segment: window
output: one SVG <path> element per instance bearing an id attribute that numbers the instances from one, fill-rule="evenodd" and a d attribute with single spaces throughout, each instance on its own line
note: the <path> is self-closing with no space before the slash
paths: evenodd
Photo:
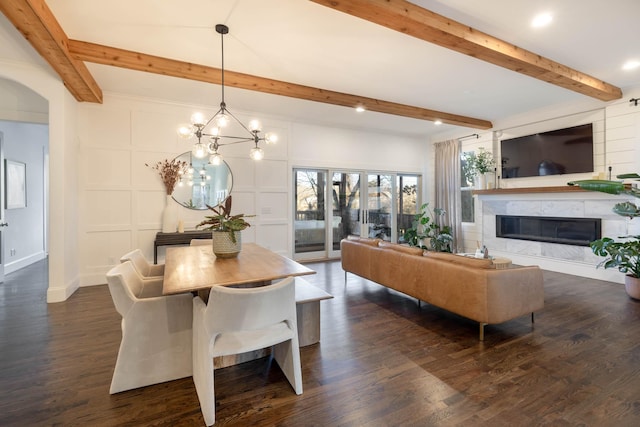
<path id="1" fill-rule="evenodd" d="M 474 178 L 465 157 L 465 153 L 461 153 L 461 157 L 460 161 L 461 167 L 461 192 L 462 222 L 475 222 L 474 213 L 474 200 L 472 194 L 474 183 Z"/>

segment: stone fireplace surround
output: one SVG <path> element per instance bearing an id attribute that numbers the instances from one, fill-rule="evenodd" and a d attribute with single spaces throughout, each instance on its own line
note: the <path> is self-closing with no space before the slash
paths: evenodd
<path id="1" fill-rule="evenodd" d="M 596 267 L 603 258 L 594 255 L 589 247 L 503 238 L 496 237 L 496 215 L 587 218 L 602 218 L 601 226 L 602 236 L 616 237 L 631 234 L 640 234 L 640 220 L 633 221 L 614 214 L 611 209 L 615 203 L 625 200 L 633 201 L 632 197 L 615 196 L 603 193 L 587 191 L 575 191 L 574 187 L 564 191 L 558 187 L 551 187 L 547 193 L 543 188 L 527 189 L 489 190 L 476 192 L 479 206 L 476 211 L 481 213 L 480 218 L 481 224 L 476 224 L 481 231 L 482 243 L 488 247 L 490 254 L 510 258 L 517 265 L 538 265 L 543 269 L 620 283 L 624 283 L 624 276 L 616 270 L 606 270 Z"/>

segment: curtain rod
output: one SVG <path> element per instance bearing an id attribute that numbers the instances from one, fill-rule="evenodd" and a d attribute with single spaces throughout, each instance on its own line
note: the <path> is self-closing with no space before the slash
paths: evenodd
<path id="1" fill-rule="evenodd" d="M 475 137 L 477 139 L 479 138 L 479 134 L 475 133 L 473 134 L 472 134 L 464 136 L 457 138 L 459 140 Z"/>

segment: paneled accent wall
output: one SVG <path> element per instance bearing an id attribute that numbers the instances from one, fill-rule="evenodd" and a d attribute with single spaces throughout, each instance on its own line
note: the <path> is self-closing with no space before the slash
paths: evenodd
<path id="1" fill-rule="evenodd" d="M 111 96 L 105 96 L 104 105 L 80 104 L 78 133 L 81 169 L 80 176 L 80 214 L 79 233 L 81 286 L 104 283 L 104 275 L 110 267 L 118 262 L 121 255 L 135 248 L 140 248 L 148 259 L 153 260 L 153 243 L 156 234 L 161 228 L 161 215 L 165 202 L 164 186 L 157 172 L 145 165 L 172 158 L 191 149 L 193 142 L 180 139 L 175 132 L 178 125 L 188 121 L 191 114 L 197 110 L 212 115 L 215 111 L 205 111 L 194 107 Z M 251 143 L 222 147 L 221 151 L 233 174 L 233 212 L 257 215 L 250 220 L 253 226 L 243 232 L 243 242 L 254 242 L 285 255 L 290 253 L 289 206 L 288 125 L 276 120 L 261 117 L 264 128 L 277 133 L 279 137 L 277 145 L 263 146 L 266 158 L 259 163 L 248 159 Z M 209 212 L 190 210 L 178 205 L 179 219 L 183 220 L 186 229 L 193 229 Z M 252 118 L 234 111 L 240 120 L 248 121 Z M 163 260 L 165 248 L 159 248 L 159 259 Z"/>

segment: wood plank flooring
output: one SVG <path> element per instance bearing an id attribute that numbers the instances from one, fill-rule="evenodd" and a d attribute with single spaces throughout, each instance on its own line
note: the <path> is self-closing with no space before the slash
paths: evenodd
<path id="1" fill-rule="evenodd" d="M 320 344 L 301 349 L 305 393 L 297 397 L 275 363 L 265 358 L 216 371 L 216 425 L 265 426 L 640 426 L 640 303 L 627 298 L 622 285 L 545 271 L 545 307 L 532 327 L 529 316 L 486 328 L 485 343 L 478 342 L 478 324 L 379 286 L 351 274 L 346 285 L 339 262 L 306 264 L 318 273 L 306 279 L 336 296 L 322 303 L 322 335 Z M 81 288 L 66 302 L 46 305 L 47 267 L 45 261 L 8 275 L 0 288 L 0 426 L 204 426 L 192 378 L 151 386 L 110 396 L 108 391 L 120 340 L 120 321 L 106 286 Z"/>

